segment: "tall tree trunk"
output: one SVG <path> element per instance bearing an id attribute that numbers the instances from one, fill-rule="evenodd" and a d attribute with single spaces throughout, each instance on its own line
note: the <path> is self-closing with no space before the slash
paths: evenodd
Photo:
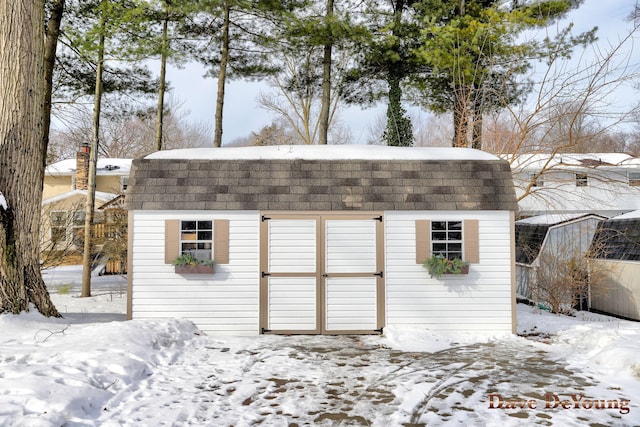
<path id="1" fill-rule="evenodd" d="M 169 45 L 168 36 L 168 10 L 163 21 L 162 41 L 161 50 L 161 58 L 158 97 L 157 114 L 156 133 L 155 148 L 157 152 L 163 149 L 163 136 L 164 114 L 164 99 L 166 88 L 166 67 L 168 52 L 168 43 Z"/>
<path id="2" fill-rule="evenodd" d="M 54 0 L 51 6 L 51 14 L 47 23 L 44 58 L 45 87 L 44 92 L 45 96 L 43 118 L 44 119 L 43 126 L 44 131 L 42 148 L 44 152 L 43 158 L 46 166 L 46 156 L 49 140 L 52 104 L 53 75 L 55 64 L 58 40 L 60 32 L 60 28 L 65 5 L 65 0 Z"/>
<path id="3" fill-rule="evenodd" d="M 482 90 L 475 85 L 473 85 L 472 102 L 472 109 L 471 113 L 473 122 L 472 123 L 472 130 L 471 147 L 480 150 L 482 149 L 482 139 L 483 117 L 482 109 L 484 100 L 482 96 Z"/>
<path id="4" fill-rule="evenodd" d="M 101 110 L 101 100 L 103 92 L 102 78 L 104 63 L 105 38 L 104 24 L 104 18 L 102 18 L 101 25 L 101 32 L 99 40 L 97 65 L 96 70 L 96 77 L 91 145 L 90 149 L 87 194 L 85 209 L 83 264 L 81 297 L 91 297 L 91 275 L 93 244 L 93 229 L 95 202 L 96 180 L 96 170 L 99 145 L 100 118 Z"/>
<path id="5" fill-rule="evenodd" d="M 472 137 L 472 148 L 480 150 L 482 149 L 482 136 L 483 118 L 483 114 L 479 109 L 475 109 L 473 116 Z"/>
<path id="6" fill-rule="evenodd" d="M 35 0 L 25 0 L 17 2 L 7 1 L 0 2 L 0 97 L 0 190 L 2 194 L 0 206 L 0 312 L 18 313 L 29 310 L 29 304 L 33 304 L 45 316 L 60 316 L 51 301 L 40 272 L 39 259 L 40 224 L 44 169 L 44 99 L 44 34 L 43 30 L 44 14 L 43 2 Z"/>
<path id="7" fill-rule="evenodd" d="M 323 68 L 322 89 L 321 108 L 319 120 L 319 139 L 318 143 L 326 145 L 328 142 L 328 136 L 331 100 L 331 78 L 332 58 L 333 36 L 331 35 L 328 40 L 323 49 Z M 333 14 L 334 4 L 334 0 L 327 0 L 326 7 L 326 24 L 331 25 Z M 330 27 L 326 28 L 331 31 Z"/>
<path id="8" fill-rule="evenodd" d="M 406 111 L 402 106 L 402 89 L 401 84 L 402 80 L 405 76 L 403 68 L 403 64 L 396 60 L 388 60 L 387 65 L 388 102 L 387 111 L 387 122 L 385 131 L 382 137 L 386 144 L 392 146 L 409 146 L 413 145 L 413 132 L 411 120 L 407 116 Z M 406 5 L 406 0 L 394 0 L 392 35 L 396 38 L 392 49 L 400 55 L 400 32 L 402 24 L 402 15 Z"/>
<path id="9" fill-rule="evenodd" d="M 222 143 L 223 123 L 223 113 L 225 90 L 227 65 L 229 58 L 229 50 L 230 10 L 230 5 L 225 3 L 224 10 L 224 14 L 222 32 L 222 42 L 220 66 L 218 81 L 217 98 L 216 103 L 215 122 L 214 147 L 221 147 Z"/>
<path id="10" fill-rule="evenodd" d="M 413 132 L 411 120 L 406 115 L 406 111 L 402 106 L 401 99 L 402 95 L 402 91 L 398 74 L 390 71 L 387 78 L 387 82 L 389 86 L 387 114 L 387 123 L 385 131 L 382 138 L 388 146 L 413 146 Z M 396 68 L 392 65 L 391 69 Z"/>
<path id="11" fill-rule="evenodd" d="M 454 126 L 453 147 L 468 147 L 468 139 L 469 117 L 470 114 L 468 105 L 469 101 L 469 90 L 467 86 L 463 84 L 457 86 L 454 90 L 453 123 Z"/>

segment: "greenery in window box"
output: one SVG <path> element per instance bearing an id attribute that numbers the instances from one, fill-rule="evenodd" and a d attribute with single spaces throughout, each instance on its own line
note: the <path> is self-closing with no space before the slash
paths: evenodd
<path id="1" fill-rule="evenodd" d="M 445 274 L 468 274 L 469 264 L 461 259 L 448 259 L 441 255 L 436 255 L 423 261 L 423 267 L 427 269 L 431 277 L 439 278 Z"/>
<path id="2" fill-rule="evenodd" d="M 175 267 L 175 272 L 179 274 L 212 274 L 214 271 L 214 265 L 217 263 L 213 260 L 206 260 L 198 259 L 189 254 L 182 254 L 175 258 L 172 263 Z"/>

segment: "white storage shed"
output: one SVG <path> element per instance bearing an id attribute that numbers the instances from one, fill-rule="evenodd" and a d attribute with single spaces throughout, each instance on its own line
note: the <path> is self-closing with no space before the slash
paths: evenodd
<path id="1" fill-rule="evenodd" d="M 133 162 L 127 195 L 129 214 L 129 290 L 128 314 L 131 319 L 188 318 L 205 332 L 215 334 L 256 335 L 264 333 L 341 334 L 378 334 L 388 325 L 410 325 L 438 331 L 464 331 L 490 334 L 515 332 L 514 218 L 517 207 L 509 163 L 492 155 L 472 149 L 450 148 L 410 148 L 353 145 L 349 146 L 282 146 L 175 150 L 159 152 Z M 468 273 L 432 278 L 421 264 L 433 252 L 464 259 L 471 264 Z M 215 273 L 197 274 L 178 272 L 171 262 L 182 252 L 216 260 Z"/>

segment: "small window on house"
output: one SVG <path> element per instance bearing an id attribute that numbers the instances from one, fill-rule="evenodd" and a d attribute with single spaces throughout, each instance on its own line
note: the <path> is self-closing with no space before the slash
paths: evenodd
<path id="1" fill-rule="evenodd" d="M 640 186 L 640 172 L 629 172 L 628 175 L 628 181 L 630 186 Z"/>
<path id="2" fill-rule="evenodd" d="M 72 212 L 72 219 L 71 223 L 73 231 L 72 235 L 73 237 L 73 244 L 77 246 L 83 246 L 84 242 L 85 213 L 85 211 L 76 210 Z"/>
<path id="3" fill-rule="evenodd" d="M 68 214 L 66 211 L 51 211 L 50 215 L 51 241 L 53 245 L 64 243 L 66 241 L 66 237 Z"/>
<path id="4" fill-rule="evenodd" d="M 120 189 L 121 193 L 123 193 L 127 190 L 128 184 L 128 176 L 124 176 L 120 177 Z"/>
<path id="5" fill-rule="evenodd" d="M 588 184 L 588 176 L 585 174 L 576 174 L 575 177 L 576 182 L 576 186 L 581 187 L 587 186 Z"/>
<path id="6" fill-rule="evenodd" d="M 529 174 L 529 182 L 532 182 L 532 186 L 535 187 L 542 187 L 544 184 L 544 182 L 541 176 L 540 176 L 536 173 L 533 173 Z"/>
<path id="7" fill-rule="evenodd" d="M 462 259 L 463 237 L 463 221 L 433 221 L 431 224 L 431 235 L 432 255 L 440 255 L 448 259 Z"/>
<path id="8" fill-rule="evenodd" d="M 212 260 L 213 240 L 213 221 L 181 221 L 180 242 L 180 248 L 181 254 L 188 254 L 197 259 L 206 260 Z"/>

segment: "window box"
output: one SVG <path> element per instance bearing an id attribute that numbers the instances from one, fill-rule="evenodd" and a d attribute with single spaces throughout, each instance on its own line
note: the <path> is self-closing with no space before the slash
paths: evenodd
<path id="1" fill-rule="evenodd" d="M 214 274 L 215 261 L 199 259 L 190 254 L 184 254 L 175 258 L 172 263 L 174 266 L 176 274 Z"/>
<path id="2" fill-rule="evenodd" d="M 441 255 L 436 255 L 426 259 L 422 265 L 429 273 L 432 278 L 439 278 L 443 275 L 458 274 L 469 274 L 469 263 L 466 262 L 458 258 L 448 259 Z"/>
<path id="3" fill-rule="evenodd" d="M 469 266 L 468 264 L 461 267 L 459 272 L 449 272 L 449 271 L 442 273 L 445 275 L 468 275 L 469 273 Z"/>
<path id="4" fill-rule="evenodd" d="M 208 274 L 215 274 L 215 265 L 205 265 L 199 264 L 197 265 L 175 265 L 175 273 L 183 275 L 194 274 L 201 274 L 199 275 Z"/>

